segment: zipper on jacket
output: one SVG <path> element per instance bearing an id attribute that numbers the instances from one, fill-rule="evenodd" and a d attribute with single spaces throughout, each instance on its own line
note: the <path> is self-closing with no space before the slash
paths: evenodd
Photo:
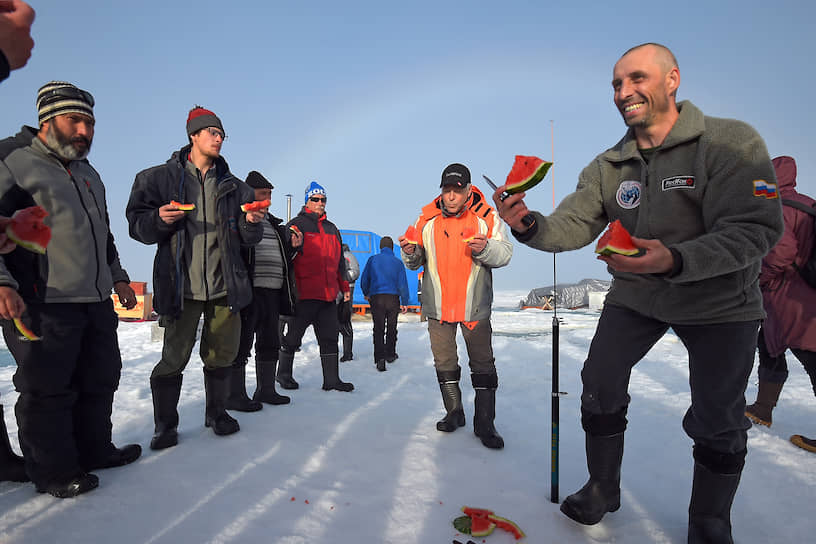
<path id="1" fill-rule="evenodd" d="M 94 243 L 94 253 L 96 264 L 96 272 L 95 276 L 94 287 L 100 297 L 100 301 L 104 301 L 105 297 L 101 292 L 99 288 L 100 267 L 98 249 L 98 242 L 92 219 L 89 211 L 82 197 L 81 189 L 69 168 L 63 165 L 63 167 L 68 174 L 77 193 L 79 201 L 88 220 L 92 238 Z M 91 192 L 90 187 L 88 187 L 89 192 Z"/>
<path id="2" fill-rule="evenodd" d="M 201 171 L 197 168 L 198 179 L 201 186 L 201 191 L 203 206 L 202 214 L 203 214 L 204 237 L 203 260 L 203 275 L 205 295 L 205 300 L 209 301 L 209 294 L 207 256 L 207 236 L 208 228 L 206 210 L 206 193 L 204 180 L 204 176 L 202 176 Z M 214 164 L 210 168 L 215 168 Z"/>

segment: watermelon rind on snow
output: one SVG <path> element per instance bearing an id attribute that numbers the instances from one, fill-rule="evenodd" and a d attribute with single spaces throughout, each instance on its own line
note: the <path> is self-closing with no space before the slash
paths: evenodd
<path id="1" fill-rule="evenodd" d="M 513 194 L 525 191 L 533 187 L 543 180 L 553 163 L 534 156 L 530 156 L 516 155 L 514 164 L 505 182 L 505 191 L 510 194 Z"/>

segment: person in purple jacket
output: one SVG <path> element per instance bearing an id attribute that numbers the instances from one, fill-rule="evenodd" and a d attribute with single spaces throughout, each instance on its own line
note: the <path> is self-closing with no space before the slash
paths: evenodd
<path id="1" fill-rule="evenodd" d="M 767 316 L 759 332 L 758 345 L 760 355 L 758 372 L 759 384 L 756 402 L 746 408 L 746 416 L 756 423 L 770 427 L 772 423 L 772 413 L 788 375 L 785 353 L 789 348 L 803 365 L 810 378 L 815 394 L 816 390 L 816 290 L 803 279 L 797 269 L 807 262 L 814 247 L 814 216 L 789 205 L 783 205 L 785 230 L 782 238 L 762 261 L 760 284 L 763 295 L 763 303 Z M 781 156 L 773 159 L 781 199 L 800 202 L 812 208 L 816 201 L 796 191 L 796 162 L 791 156 Z M 791 441 L 798 446 L 816 453 L 816 440 L 793 434 Z"/>

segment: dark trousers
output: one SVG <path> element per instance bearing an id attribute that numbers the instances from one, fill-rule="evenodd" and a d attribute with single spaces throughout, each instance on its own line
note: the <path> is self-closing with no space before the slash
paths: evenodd
<path id="1" fill-rule="evenodd" d="M 689 378 L 692 403 L 683 420 L 684 429 L 694 442 L 715 451 L 729 454 L 743 452 L 746 448 L 749 420 L 744 416 L 745 404 L 744 394 L 753 364 L 758 321 L 751 321 L 701 325 L 672 325 L 647 317 L 625 308 L 607 304 L 603 310 L 581 374 L 583 383 L 582 406 L 584 428 L 591 434 L 613 434 L 625 430 L 626 420 L 625 415 L 630 399 L 628 388 L 632 368 L 671 327 L 686 347 L 689 357 Z"/>
<path id="2" fill-rule="evenodd" d="M 279 315 L 282 290 L 256 287 L 253 291 L 253 302 L 241 312 L 241 333 L 238 353 L 236 360 L 246 363 L 250 355 L 254 339 L 255 355 L 256 361 L 272 361 L 277 360 L 280 346 L 279 331 Z"/>
<path id="3" fill-rule="evenodd" d="M 117 336 L 118 320 L 110 300 L 96 303 L 76 303 L 28 304 L 26 323 L 43 340 L 30 342 L 22 338 L 11 321 L 3 321 L 3 332 L 6 344 L 17 362 L 17 369 L 13 380 L 19 395 L 15 410 L 18 424 L 20 445 L 26 462 L 26 469 L 32 481 L 39 486 L 65 481 L 77 475 L 83 466 L 90 466 L 108 457 L 114 449 L 111 439 L 111 416 L 114 393 L 118 387 L 121 370 L 121 359 Z"/>
<path id="4" fill-rule="evenodd" d="M 397 328 L 397 320 L 400 309 L 399 300 L 399 296 L 392 294 L 378 294 L 371 296 L 369 301 L 372 315 L 373 327 L 374 360 L 380 360 L 396 354 Z"/>
<path id="5" fill-rule="evenodd" d="M 296 306 L 295 314 L 291 319 L 283 340 L 282 350 L 294 354 L 301 345 L 303 336 L 307 328 L 311 325 L 313 329 L 318 342 L 321 355 L 338 354 L 338 324 L 336 302 L 332 301 L 308 300 L 299 300 Z"/>
<path id="6" fill-rule="evenodd" d="M 778 384 L 784 383 L 788 376 L 788 369 L 785 352 L 776 357 L 772 357 L 767 349 L 764 338 L 763 329 L 760 329 L 758 337 L 759 362 L 758 375 L 760 380 Z M 792 353 L 803 365 L 811 381 L 814 394 L 816 394 L 816 352 L 809 351 L 795 348 L 791 348 Z"/>
<path id="7" fill-rule="evenodd" d="M 489 319 L 485 319 L 478 322 L 472 330 L 463 323 L 448 323 L 429 318 L 428 325 L 430 344 L 434 359 L 434 365 L 437 372 L 454 372 L 459 369 L 457 352 L 456 335 L 457 326 L 461 329 L 468 353 L 470 370 L 475 374 L 496 374 L 495 361 L 492 349 L 492 327 Z"/>
<path id="8" fill-rule="evenodd" d="M 354 285 L 350 284 L 350 297 L 349 301 L 340 300 L 337 305 L 339 331 L 343 338 L 344 352 L 349 351 L 353 341 L 353 332 L 352 321 L 353 307 Z"/>

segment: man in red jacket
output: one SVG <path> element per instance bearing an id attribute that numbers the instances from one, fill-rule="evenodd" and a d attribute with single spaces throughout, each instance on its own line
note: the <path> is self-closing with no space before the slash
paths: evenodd
<path id="1" fill-rule="evenodd" d="M 796 163 L 792 157 L 782 156 L 773 159 L 780 195 L 782 199 L 785 230 L 782 238 L 762 261 L 760 284 L 763 295 L 763 304 L 767 315 L 759 334 L 759 386 L 756 402 L 746 408 L 746 416 L 756 423 L 770 427 L 772 423 L 772 413 L 788 375 L 785 353 L 789 348 L 806 369 L 816 394 L 816 290 L 803 279 L 798 270 L 808 259 L 814 247 L 814 216 L 791 205 L 794 201 L 803 204 L 816 213 L 813 207 L 816 201 L 796 191 Z M 816 453 L 816 440 L 794 434 L 790 440 L 798 446 Z"/>
<path id="2" fill-rule="evenodd" d="M 288 227 L 303 234 L 303 243 L 294 260 L 295 278 L 298 294 L 295 312 L 282 343 L 276 380 L 285 389 L 297 389 L 299 385 L 292 376 L 294 355 L 301 345 L 303 335 L 308 327 L 312 324 L 319 346 L 323 376 L 323 390 L 353 391 L 353 384 L 341 381 L 339 377 L 338 335 L 339 331 L 336 303 L 337 293 L 343 293 L 343 301 L 350 300 L 349 283 L 344 279 L 345 263 L 342 252 L 342 240 L 338 228 L 327 219 L 325 211 L 327 198 L 325 189 L 313 180 L 305 190 L 305 205 L 297 216 L 289 223 Z"/>

